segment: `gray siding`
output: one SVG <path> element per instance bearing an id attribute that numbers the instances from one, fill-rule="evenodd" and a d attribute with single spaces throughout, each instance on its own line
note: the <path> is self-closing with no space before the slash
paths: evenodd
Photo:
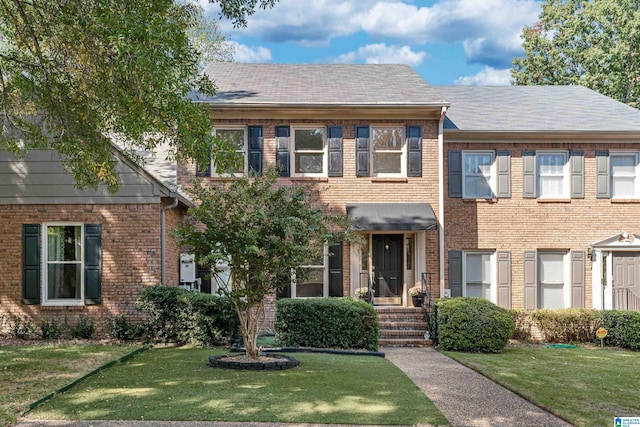
<path id="1" fill-rule="evenodd" d="M 0 149 L 0 204 L 114 204 L 159 203 L 162 195 L 162 189 L 155 181 L 138 170 L 120 161 L 116 168 L 121 183 L 119 191 L 112 196 L 104 186 L 93 189 L 78 190 L 75 185 L 72 175 L 63 169 L 57 153 L 53 151 L 32 151 L 23 159 L 18 159 L 12 154 Z"/>

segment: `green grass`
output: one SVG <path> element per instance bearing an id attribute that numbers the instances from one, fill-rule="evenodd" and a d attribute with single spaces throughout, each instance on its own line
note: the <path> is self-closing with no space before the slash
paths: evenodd
<path id="1" fill-rule="evenodd" d="M 61 345 L 51 344 L 34 346 L 6 346 L 0 345 L 0 425 L 8 425 L 15 420 L 16 415 L 26 410 L 31 403 L 69 384 L 110 361 L 115 360 L 133 351 L 137 347 L 127 346 L 97 345 Z"/>
<path id="2" fill-rule="evenodd" d="M 449 356 L 480 372 L 486 376 L 514 391 L 529 400 L 566 419 L 579 426 L 594 426 L 613 425 L 614 416 L 640 416 L 640 353 L 621 350 L 589 348 L 565 349 L 552 349 L 541 346 L 532 347 L 509 349 L 499 354 L 488 354 L 444 352 Z"/>
<path id="3" fill-rule="evenodd" d="M 356 424 L 409 424 L 426 423 L 436 425 L 448 425 L 447 420 L 405 374 L 387 360 L 379 357 L 296 353 L 295 357 L 300 361 L 300 367 L 282 371 L 236 371 L 207 367 L 208 356 L 224 354 L 222 350 L 210 349 L 175 348 L 150 350 L 87 379 L 67 392 L 36 408 L 29 416 L 39 419 L 62 419 L 66 420 L 89 419 L 202 420 L 272 422 Z"/>

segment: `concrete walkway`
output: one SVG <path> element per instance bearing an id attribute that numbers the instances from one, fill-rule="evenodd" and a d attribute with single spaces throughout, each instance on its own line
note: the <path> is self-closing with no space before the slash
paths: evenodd
<path id="1" fill-rule="evenodd" d="M 479 426 L 484 427 L 501 426 L 522 426 L 549 427 L 571 426 L 569 424 L 474 371 L 447 357 L 432 348 L 383 348 L 387 358 L 406 373 L 409 378 L 427 395 L 454 426 Z"/>
<path id="2" fill-rule="evenodd" d="M 571 426 L 564 421 L 545 411 L 510 391 L 431 348 L 397 348 L 387 347 L 381 349 L 389 360 L 405 372 L 410 379 L 428 396 L 450 421 L 454 426 L 467 427 L 519 426 L 552 427 Z M 274 423 L 197 422 L 138 421 L 42 421 L 23 418 L 18 421 L 15 427 L 34 427 L 38 426 L 57 427 L 222 427 L 274 427 L 282 425 Z M 287 427 L 332 427 L 332 425 L 302 424 L 286 424 Z"/>

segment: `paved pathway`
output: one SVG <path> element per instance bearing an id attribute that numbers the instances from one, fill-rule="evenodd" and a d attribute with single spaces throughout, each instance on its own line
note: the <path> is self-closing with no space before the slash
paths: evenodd
<path id="1" fill-rule="evenodd" d="M 571 426 L 564 421 L 545 411 L 510 391 L 431 348 L 397 348 L 387 347 L 382 349 L 388 359 L 405 372 L 435 404 L 451 422 L 454 426 L 467 427 L 519 426 L 552 427 Z M 43 421 L 20 419 L 14 427 L 35 427 L 39 426 L 56 427 L 211 427 L 276 427 L 283 424 L 267 423 L 199 422 L 135 421 Z M 287 427 L 336 427 L 336 425 L 298 424 L 286 424 Z"/>
<path id="2" fill-rule="evenodd" d="M 522 426 L 549 427 L 571 426 L 569 424 L 474 371 L 443 355 L 432 348 L 383 348 L 387 358 L 405 372 L 426 394 L 451 422 L 455 426 L 479 426 L 483 427 L 504 426 Z"/>

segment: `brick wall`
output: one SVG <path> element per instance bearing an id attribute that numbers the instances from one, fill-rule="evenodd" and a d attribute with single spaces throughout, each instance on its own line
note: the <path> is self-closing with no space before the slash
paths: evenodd
<path id="1" fill-rule="evenodd" d="M 159 284 L 161 275 L 160 248 L 160 204 L 132 204 L 124 205 L 0 205 L 0 246 L 3 252 L 0 262 L 0 316 L 11 317 L 15 315 L 28 318 L 36 325 L 44 318 L 66 318 L 71 325 L 79 315 L 87 315 L 95 321 L 99 331 L 103 333 L 104 321 L 110 316 L 123 314 L 135 320 L 141 320 L 141 314 L 135 310 L 134 305 L 140 291 L 147 286 Z M 22 224 L 41 224 L 48 222 L 70 222 L 102 224 L 102 304 L 77 307 L 46 307 L 22 304 Z M 178 253 L 177 245 L 167 238 L 167 271 L 170 285 L 177 283 Z M 179 222 L 182 211 L 175 209 L 167 212 L 168 236 L 172 227 Z"/>
<path id="2" fill-rule="evenodd" d="M 448 197 L 448 173 L 447 156 L 445 151 L 445 234 L 446 250 L 485 249 L 510 251 L 512 266 L 512 308 L 523 308 L 523 251 L 543 249 L 557 249 L 586 251 L 591 244 L 626 230 L 630 233 L 640 231 L 640 224 L 637 219 L 640 212 L 640 201 L 617 202 L 607 199 L 596 199 L 595 150 L 629 148 L 629 144 L 543 143 L 516 144 L 510 143 L 494 143 L 478 144 L 448 143 L 444 150 L 471 150 L 488 149 L 511 150 L 511 187 L 512 197 L 493 200 L 467 200 Z M 585 198 L 556 201 L 545 201 L 538 199 L 523 199 L 522 194 L 522 150 L 567 150 L 572 149 L 584 151 L 585 172 L 584 177 Z M 585 268 L 585 307 L 592 307 L 591 261 L 587 258 Z M 448 259 L 446 265 L 448 283 Z"/>

